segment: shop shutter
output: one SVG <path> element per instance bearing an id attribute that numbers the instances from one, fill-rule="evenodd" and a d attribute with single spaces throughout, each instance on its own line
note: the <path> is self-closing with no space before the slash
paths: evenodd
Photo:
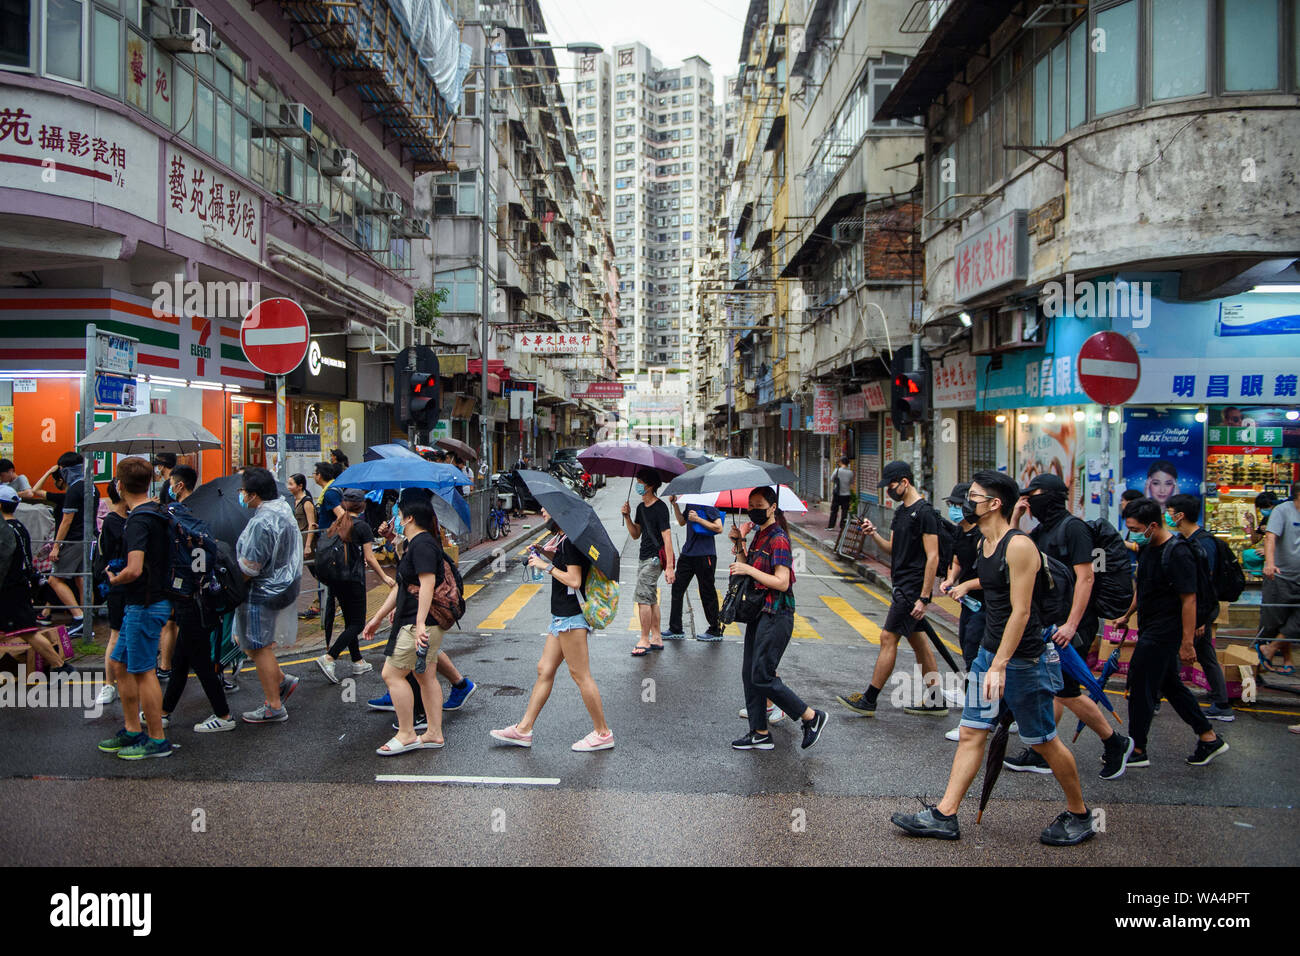
<path id="1" fill-rule="evenodd" d="M 806 432 L 800 434 L 799 485 L 798 493 L 808 504 L 822 500 L 821 474 L 822 470 L 822 451 L 823 437 Z"/>
<path id="2" fill-rule="evenodd" d="M 958 481 L 969 481 L 971 476 L 980 470 L 996 470 L 997 452 L 996 442 L 997 426 L 994 413 L 963 410 L 959 414 Z"/>
<path id="3" fill-rule="evenodd" d="M 879 489 L 870 486 L 874 483 L 871 476 L 878 475 L 880 466 L 879 457 L 880 451 L 879 419 L 877 415 L 872 415 L 859 424 L 857 458 L 857 491 L 859 495 L 867 495 L 875 502 Z"/>
<path id="4" fill-rule="evenodd" d="M 394 418 L 392 406 L 367 404 L 365 413 L 364 426 L 364 439 L 366 447 L 393 441 Z"/>

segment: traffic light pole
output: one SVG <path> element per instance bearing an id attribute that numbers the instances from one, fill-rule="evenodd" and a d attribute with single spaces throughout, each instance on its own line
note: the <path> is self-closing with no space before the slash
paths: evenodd
<path id="1" fill-rule="evenodd" d="M 913 464 L 912 468 L 914 478 L 917 483 L 921 482 L 923 456 L 922 451 L 923 429 L 919 427 L 922 423 L 918 422 L 914 425 Z M 914 332 L 912 340 L 912 367 L 914 371 L 921 371 L 921 337 L 919 332 Z"/>
<path id="2" fill-rule="evenodd" d="M 491 83 L 494 64 L 489 33 L 484 29 L 484 55 L 481 116 L 482 136 L 481 186 L 482 194 L 482 231 L 481 340 L 480 344 L 481 364 L 481 395 L 480 414 L 481 436 L 481 461 L 489 476 L 492 472 L 492 453 L 489 441 L 488 415 L 489 403 L 488 377 L 489 371 L 489 234 L 489 183 L 491 143 Z"/>

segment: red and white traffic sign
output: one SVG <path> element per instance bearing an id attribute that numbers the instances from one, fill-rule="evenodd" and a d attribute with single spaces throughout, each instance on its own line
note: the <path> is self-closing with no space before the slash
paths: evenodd
<path id="1" fill-rule="evenodd" d="M 1118 332 L 1104 331 L 1093 334 L 1083 344 L 1078 355 L 1078 377 L 1083 391 L 1093 401 L 1106 406 L 1123 405 L 1135 394 L 1140 380 L 1140 360 L 1135 348 L 1128 338 Z"/>
<path id="2" fill-rule="evenodd" d="M 240 343 L 249 362 L 265 375 L 284 376 L 297 368 L 307 353 L 310 334 L 309 322 L 304 310 L 294 301 L 283 298 L 272 298 L 257 303 L 243 319 L 240 329 Z"/>

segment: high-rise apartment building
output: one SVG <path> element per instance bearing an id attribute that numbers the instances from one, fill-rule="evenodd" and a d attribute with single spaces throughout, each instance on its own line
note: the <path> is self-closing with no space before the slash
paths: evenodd
<path id="1" fill-rule="evenodd" d="M 696 55 L 665 69 L 643 43 L 616 45 L 611 53 L 580 58 L 574 96 L 574 128 L 585 165 L 595 168 L 607 201 L 620 280 L 623 326 L 619 334 L 620 370 L 635 374 L 652 365 L 678 371 L 689 367 L 691 317 L 695 303 L 691 283 L 693 261 L 708 254 L 708 203 L 716 187 L 720 166 L 715 87 L 709 63 Z"/>

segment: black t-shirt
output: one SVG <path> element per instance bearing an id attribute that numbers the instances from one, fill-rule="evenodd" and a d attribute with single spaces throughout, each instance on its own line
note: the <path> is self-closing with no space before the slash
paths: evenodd
<path id="1" fill-rule="evenodd" d="M 47 492 L 45 498 L 46 502 L 50 504 L 52 509 L 52 516 L 56 532 L 62 518 L 63 508 L 66 498 L 66 492 Z"/>
<path id="2" fill-rule="evenodd" d="M 953 555 L 961 569 L 957 583 L 962 583 L 977 577 L 977 572 L 975 566 L 979 547 L 983 539 L 980 529 L 976 524 L 969 530 L 962 530 L 958 525 L 958 534 L 953 550 Z"/>
<path id="3" fill-rule="evenodd" d="M 415 626 L 420 595 L 408 592 L 408 586 L 419 588 L 421 574 L 434 573 L 437 584 L 442 582 L 444 553 L 438 541 L 432 533 L 424 531 L 408 541 L 403 555 L 397 567 L 398 600 L 394 622 L 394 630 L 407 625 Z M 431 613 L 426 620 L 426 625 L 437 625 Z"/>
<path id="4" fill-rule="evenodd" d="M 7 525 L 14 533 L 17 539 L 16 550 L 12 557 L 7 575 L 1 583 L 3 587 L 26 587 L 30 585 L 30 573 L 33 566 L 33 554 L 30 535 L 25 526 L 16 519 L 6 518 Z"/>
<path id="5" fill-rule="evenodd" d="M 106 567 L 111 561 L 119 560 L 124 562 L 126 558 L 125 535 L 126 517 L 110 510 L 105 516 L 101 526 L 99 541 L 99 548 Z M 110 587 L 111 591 L 117 592 L 122 591 L 122 587 L 114 588 Z"/>
<path id="6" fill-rule="evenodd" d="M 891 581 L 894 588 L 903 590 L 908 595 L 920 595 L 924 585 L 926 558 L 923 535 L 938 535 L 938 517 L 933 507 L 919 498 L 912 506 L 907 507 L 900 504 L 896 506 L 891 528 Z"/>
<path id="7" fill-rule="evenodd" d="M 1137 572 L 1137 618 L 1139 639 L 1164 644 L 1180 644 L 1182 640 L 1182 595 L 1196 592 L 1197 572 L 1194 553 L 1190 549 L 1196 546 L 1185 541 L 1175 534 L 1162 545 L 1148 544 L 1142 550 Z M 1166 559 L 1164 550 L 1173 547 Z"/>
<path id="8" fill-rule="evenodd" d="M 140 551 L 144 552 L 144 566 L 142 574 L 135 580 L 125 585 L 122 590 L 126 605 L 151 605 L 166 598 L 165 590 L 170 569 L 171 536 L 169 522 L 156 511 L 148 511 L 137 508 L 128 515 L 124 530 L 124 547 L 128 560 L 131 552 Z"/>
<path id="9" fill-rule="evenodd" d="M 1083 520 L 1071 515 L 1067 515 L 1050 526 L 1040 523 L 1029 535 L 1042 551 L 1072 568 L 1081 564 L 1093 564 L 1093 545 L 1091 531 Z"/>
<path id="10" fill-rule="evenodd" d="M 639 558 L 643 560 L 656 556 L 660 548 L 664 546 L 663 533 L 670 529 L 670 519 L 668 507 L 662 499 L 657 499 L 654 504 L 647 508 L 644 503 L 638 505 L 633 519 L 641 529 Z"/>
<path id="11" fill-rule="evenodd" d="M 582 614 L 580 586 L 571 593 L 569 588 L 557 579 L 552 576 L 551 612 L 553 616 L 568 617 Z M 558 570 L 564 571 L 576 565 L 581 569 L 583 582 L 591 563 L 589 559 L 566 537 L 554 554 L 553 563 Z"/>
<path id="12" fill-rule="evenodd" d="M 349 571 L 353 580 L 364 582 L 365 567 L 364 546 L 369 543 L 373 543 L 375 536 L 368 522 L 358 518 L 354 518 L 351 533 L 351 539 L 347 547 Z"/>
<path id="13" fill-rule="evenodd" d="M 980 579 L 985 616 L 985 631 L 981 641 L 982 647 L 996 655 L 1012 610 L 1010 574 L 1006 559 L 1006 551 L 1013 537 L 1024 533 L 1013 529 L 1007 532 L 999 542 L 991 555 L 986 556 L 982 544 L 978 553 L 976 568 Z M 1011 657 L 1031 660 L 1039 657 L 1044 650 L 1043 627 L 1035 603 L 1031 600 L 1028 620 Z"/>
<path id="14" fill-rule="evenodd" d="M 85 489 L 84 480 L 78 479 L 67 489 L 63 512 L 72 515 L 72 520 L 64 541 L 64 545 L 79 546 L 83 539 L 84 509 L 84 499 Z M 92 514 L 97 513 L 100 496 L 92 481 L 92 495 L 93 499 Z M 61 515 L 58 520 L 63 520 Z"/>

